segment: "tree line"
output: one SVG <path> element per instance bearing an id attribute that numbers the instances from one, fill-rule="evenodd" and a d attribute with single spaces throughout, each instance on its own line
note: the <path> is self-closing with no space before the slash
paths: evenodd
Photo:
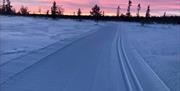
<path id="1" fill-rule="evenodd" d="M 99 5 L 95 4 L 91 9 L 89 16 L 84 16 L 83 17 L 81 8 L 78 8 L 77 12 L 74 12 L 74 15 L 64 15 L 64 8 L 62 6 L 58 6 L 56 2 L 55 1 L 53 2 L 51 7 L 49 11 L 48 9 L 45 14 L 41 14 L 41 9 L 39 9 L 39 14 L 30 14 L 28 7 L 22 6 L 21 7 L 16 13 L 16 11 L 11 4 L 10 0 L 3 0 L 2 5 L 0 5 L 0 14 L 3 15 L 15 15 L 32 16 L 41 16 L 57 18 L 56 17 L 66 18 L 79 19 L 79 20 L 84 19 L 93 19 L 97 21 L 100 20 L 104 20 L 121 21 L 127 21 L 134 22 L 132 21 L 139 22 L 152 22 L 169 23 L 180 23 L 180 17 L 178 16 L 166 16 L 166 12 L 164 12 L 164 15 L 160 17 L 152 16 L 151 17 L 150 10 L 151 12 L 150 5 L 148 5 L 145 13 L 145 17 L 140 16 L 141 5 L 140 2 L 137 6 L 137 11 L 136 16 L 132 16 L 131 11 L 132 1 L 130 0 L 128 2 L 127 10 L 125 14 L 121 13 L 121 9 L 120 6 L 117 6 L 116 16 L 105 16 L 105 12 L 101 10 L 101 7 Z"/>
<path id="2" fill-rule="evenodd" d="M 30 10 L 29 12 L 28 7 L 22 6 L 21 7 L 19 11 L 17 13 L 16 11 L 11 4 L 10 0 L 3 0 L 2 5 L 0 7 L 0 14 L 19 14 L 26 15 L 30 14 Z M 50 15 L 51 14 L 53 16 L 63 15 L 64 10 L 60 5 L 59 7 L 55 1 L 54 1 L 52 6 L 51 9 L 51 13 L 50 10 L 47 10 L 46 15 Z M 90 15 L 93 16 L 105 16 L 104 13 L 104 11 L 101 11 L 100 5 L 99 7 L 97 4 L 93 6 L 90 12 Z M 129 17 L 133 16 L 131 14 L 131 10 L 132 2 L 133 1 L 129 0 L 128 5 L 127 11 L 126 15 L 122 14 L 120 14 L 120 9 L 121 9 L 119 5 L 117 8 L 117 17 L 121 16 L 125 16 Z M 140 14 L 139 13 L 141 9 L 141 5 L 139 4 L 138 3 L 137 10 L 137 17 L 140 17 Z M 150 6 L 148 6 L 145 17 L 150 17 Z M 77 14 L 76 15 L 74 11 L 74 15 L 81 16 L 82 14 L 82 12 L 80 8 L 77 10 Z M 41 10 L 38 11 L 41 12 Z"/>

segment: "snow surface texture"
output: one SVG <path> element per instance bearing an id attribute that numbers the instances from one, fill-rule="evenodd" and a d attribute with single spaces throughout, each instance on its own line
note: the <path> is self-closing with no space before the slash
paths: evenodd
<path id="1" fill-rule="evenodd" d="M 165 25 L 157 24 L 147 25 L 141 26 L 140 24 L 128 23 L 129 24 L 124 24 L 126 28 L 127 27 L 128 27 L 127 32 L 128 39 L 134 47 L 141 55 L 144 59 L 151 67 L 157 74 L 167 85 L 172 91 L 180 91 L 180 26 L 178 25 Z"/>
<path id="2" fill-rule="evenodd" d="M 35 18 L 15 17 L 7 17 L 1 16 L 1 20 L 2 20 L 0 25 L 2 26 L 0 31 L 1 37 L 0 35 L 1 40 L 0 51 L 0 70 L 1 72 L 0 83 L 2 83 L 9 79 L 15 75 L 22 71 L 41 60 L 43 58 L 49 55 L 66 46 L 72 42 L 96 31 L 102 24 L 97 25 L 97 24 L 91 21 L 86 21 L 80 22 L 69 20 L 61 20 L 43 19 Z"/>
<path id="3" fill-rule="evenodd" d="M 168 91 L 169 89 L 172 91 L 180 91 L 180 57 L 180 37 L 180 26 L 176 25 L 148 25 L 142 26 L 138 23 L 112 22 L 99 23 L 99 25 L 95 25 L 95 23 L 88 21 L 78 22 L 70 20 L 57 20 L 19 17 L 1 17 L 3 21 L 13 19 L 15 22 L 1 22 L 0 24 L 3 25 L 1 29 L 1 55 L 1 60 L 2 62 L 0 67 L 1 73 L 1 83 L 0 87 L 2 91 L 10 91 L 14 90 L 21 91 L 90 91 Z M 17 27 L 16 24 L 25 24 L 28 26 L 23 26 Z M 7 58 L 12 59 L 11 61 L 5 60 Z M 24 48 L 24 44 L 28 48 Z M 12 26 L 8 26 L 9 23 Z M 25 50 L 27 52 L 21 52 Z M 24 22 L 20 20 L 25 20 Z M 14 48 L 19 50 L 14 50 Z"/>
<path id="4" fill-rule="evenodd" d="M 94 25 L 95 23 L 90 21 L 78 22 L 70 20 L 65 20 L 61 19 L 61 20 L 44 19 L 34 18 L 14 17 L 8 17 L 0 16 L 1 21 L 0 22 L 0 34 L 1 44 L 0 53 L 1 61 L 0 65 L 12 60 L 22 55 L 29 53 L 29 52 L 44 48 L 45 47 L 58 41 L 62 41 L 62 45 L 63 43 L 64 42 L 70 40 L 82 34 L 98 28 L 100 26 L 96 26 Z"/>

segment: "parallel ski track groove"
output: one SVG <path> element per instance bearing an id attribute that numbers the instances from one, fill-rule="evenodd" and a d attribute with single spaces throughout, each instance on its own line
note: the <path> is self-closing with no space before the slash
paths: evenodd
<path id="1" fill-rule="evenodd" d="M 117 53 L 118 59 L 120 66 L 119 65 L 120 69 L 121 71 L 122 69 L 122 76 L 124 77 L 125 83 L 127 87 L 128 91 L 133 91 L 133 90 L 132 86 L 128 77 L 127 71 L 124 64 L 122 60 L 123 60 L 121 54 L 119 46 L 119 36 L 117 36 L 116 43 Z M 117 35 L 120 33 L 118 31 L 120 30 L 117 30 Z"/>
<path id="2" fill-rule="evenodd" d="M 132 66 L 129 60 L 129 58 L 127 57 L 127 54 L 124 47 L 123 37 L 122 37 L 123 35 L 122 35 L 122 32 L 120 32 L 119 36 L 120 35 L 120 44 L 121 44 L 122 55 L 124 56 L 125 60 L 124 61 L 126 62 L 127 66 L 129 69 L 131 76 L 133 78 L 133 80 L 138 90 L 138 91 L 144 91 L 142 85 L 140 83 L 137 77 L 135 71 L 133 70 Z M 121 30 L 120 30 L 121 31 Z"/>
<path id="3" fill-rule="evenodd" d="M 120 63 L 122 67 L 122 71 L 125 78 L 125 81 L 129 91 L 134 91 L 132 84 L 134 84 L 136 87 L 138 91 L 143 91 L 143 89 L 134 71 L 130 63 L 125 51 L 122 39 L 122 35 L 121 33 L 123 32 L 119 32 L 122 30 L 117 29 L 117 35 L 118 33 L 117 39 L 117 43 L 116 47 L 117 45 L 117 51 L 118 55 L 119 59 L 118 57 Z M 130 77 L 128 76 L 128 72 L 130 72 Z M 133 83 L 131 82 L 130 81 L 131 78 L 133 81 Z M 125 68 L 127 67 L 128 69 Z M 123 59 L 124 57 L 124 61 Z"/>

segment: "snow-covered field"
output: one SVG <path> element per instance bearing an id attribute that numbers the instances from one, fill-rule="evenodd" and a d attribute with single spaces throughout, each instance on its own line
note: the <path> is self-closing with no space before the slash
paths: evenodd
<path id="1" fill-rule="evenodd" d="M 0 56 L 1 60 L 0 65 L 12 60 L 18 57 L 26 54 L 30 52 L 35 51 L 39 49 L 41 49 L 47 46 L 56 42 L 61 41 L 62 43 L 65 42 L 69 41 L 77 37 L 78 36 L 91 31 L 96 30 L 98 29 L 100 25 L 94 25 L 97 24 L 91 21 L 85 21 L 81 22 L 70 20 L 62 20 L 64 19 L 59 20 L 45 19 L 34 18 L 18 17 L 14 17 L 0 16 Z"/>
<path id="2" fill-rule="evenodd" d="M 62 19 L 58 20 L 54 20 L 46 18 L 36 18 L 18 17 L 14 17 L 0 16 L 0 70 L 2 74 L 0 80 L 0 84 L 7 80 L 11 77 L 20 72 L 45 57 L 49 56 L 49 58 L 57 56 L 53 55 L 50 55 L 56 53 L 56 51 L 71 43 L 76 39 L 84 39 L 84 37 L 97 32 L 98 31 L 102 31 L 96 34 L 99 36 L 94 35 L 87 39 L 77 43 L 69 48 L 63 51 L 64 53 L 59 57 L 64 59 L 60 61 L 54 61 L 60 64 L 55 64 L 51 61 L 49 65 L 55 65 L 54 69 L 64 73 L 57 75 L 63 75 L 58 79 L 62 78 L 65 83 L 72 88 L 62 88 L 68 91 L 73 91 L 72 89 L 75 87 L 80 85 L 82 80 L 76 84 L 76 80 L 81 79 L 85 79 L 91 82 L 91 79 L 86 79 L 86 77 L 82 77 L 79 75 L 84 75 L 90 78 L 93 78 L 94 73 L 96 74 L 94 79 L 96 79 L 93 85 L 93 91 L 102 91 L 95 88 L 103 88 L 112 82 L 115 84 L 114 87 L 120 83 L 118 79 L 112 79 L 108 84 L 109 79 L 103 80 L 110 77 L 108 72 L 109 70 L 113 78 L 119 78 L 119 73 L 116 71 L 120 71 L 117 63 L 113 65 L 112 69 L 108 68 L 114 60 L 110 59 L 109 55 L 110 49 L 111 42 L 118 33 L 114 34 L 115 30 L 121 31 L 120 35 L 124 36 L 124 41 L 127 41 L 127 49 L 129 45 L 133 49 L 131 50 L 136 50 L 140 55 L 167 86 L 172 91 L 180 91 L 180 25 L 171 25 L 151 24 L 142 26 L 142 25 L 138 23 L 116 22 L 101 22 L 97 25 L 94 21 L 82 21 L 82 22 L 71 20 L 66 20 Z M 31 74 L 40 74 L 37 72 L 46 72 L 46 70 L 40 69 Z M 54 67 L 49 67 L 48 71 L 52 71 Z M 112 88 L 115 89 L 111 91 L 118 91 L 119 85 L 117 88 Z M 84 86 L 79 87 L 86 88 L 87 83 L 83 84 Z M 40 65 L 43 69 L 43 65 L 46 67 L 49 64 Z M 64 66 L 69 64 L 73 67 Z M 75 70 L 77 72 L 71 72 L 71 70 Z M 82 61 L 82 59 L 86 60 L 88 57 L 87 61 Z M 63 68 L 60 71 L 58 67 Z M 35 85 L 29 84 L 28 86 L 33 86 Z M 72 61 L 75 59 L 79 59 L 80 60 Z M 84 70 L 86 67 L 89 71 Z M 90 67 L 92 63 L 94 67 Z M 63 86 L 67 86 L 64 84 L 60 84 Z M 30 76 L 28 77 L 34 79 L 34 78 Z M 61 65 L 61 61 L 64 62 Z M 69 78 L 72 79 L 69 82 Z M 99 81 L 102 84 L 98 84 Z M 23 78 L 21 81 L 24 82 Z M 117 49 L 113 47 L 112 49 Z M 115 53 L 113 56 L 117 55 Z M 73 63 L 68 63 L 68 61 Z M 77 52 L 72 51 L 76 50 Z M 74 69 L 70 68 L 75 67 Z M 53 74 L 53 72 L 49 72 Z M 41 78 L 43 79 L 47 77 Z M 58 87 L 58 85 L 54 85 Z M 49 76 L 53 77 L 52 75 Z"/>
<path id="3" fill-rule="evenodd" d="M 180 26 L 178 25 L 169 25 L 153 24 L 141 26 L 140 24 L 131 23 L 125 24 L 123 22 L 125 28 L 128 27 L 127 29 L 127 33 L 126 33 L 129 39 L 128 39 L 135 48 L 141 55 L 144 59 L 158 75 L 167 85 L 172 91 L 180 91 Z"/>

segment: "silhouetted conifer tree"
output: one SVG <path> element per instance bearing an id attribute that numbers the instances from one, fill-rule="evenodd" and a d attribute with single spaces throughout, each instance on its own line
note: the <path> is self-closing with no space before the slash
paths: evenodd
<path id="1" fill-rule="evenodd" d="M 22 15 L 28 15 L 29 13 L 28 8 L 23 6 L 21 6 L 19 13 Z"/>
<path id="2" fill-rule="evenodd" d="M 49 10 L 47 10 L 46 13 L 46 15 L 49 15 Z"/>
<path id="3" fill-rule="evenodd" d="M 128 4 L 128 8 L 127 11 L 126 16 L 130 17 L 131 16 L 130 9 L 131 5 L 132 7 L 132 2 L 133 1 L 129 0 Z"/>
<path id="4" fill-rule="evenodd" d="M 137 17 L 141 16 L 139 14 L 139 13 L 141 9 L 141 5 L 139 4 L 138 3 L 137 10 Z"/>
<path id="5" fill-rule="evenodd" d="M 105 12 L 103 10 L 102 16 L 105 16 Z"/>
<path id="6" fill-rule="evenodd" d="M 6 14 L 12 14 L 12 8 L 10 0 L 6 0 L 7 4 L 6 5 Z"/>
<path id="7" fill-rule="evenodd" d="M 2 14 L 2 6 L 0 6 L 0 14 Z"/>
<path id="8" fill-rule="evenodd" d="M 101 14 L 102 12 L 99 6 L 96 4 L 92 9 L 92 11 L 90 11 L 90 16 L 91 14 L 94 18 L 95 16 L 95 21 L 98 23 L 99 18 L 103 15 Z"/>
<path id="9" fill-rule="evenodd" d="M 41 13 L 41 9 L 40 7 L 38 11 L 39 13 L 40 15 Z"/>
<path id="10" fill-rule="evenodd" d="M 117 17 L 121 16 L 120 15 L 120 6 L 118 6 L 117 9 Z"/>
<path id="11" fill-rule="evenodd" d="M 3 8 L 5 8 L 5 0 L 3 0 Z"/>
<path id="12" fill-rule="evenodd" d="M 100 9 L 100 7 L 96 4 L 92 9 L 92 11 L 90 11 L 90 14 L 93 16 L 101 16 L 102 15 Z"/>
<path id="13" fill-rule="evenodd" d="M 82 14 L 80 7 L 77 12 L 77 15 L 80 16 L 81 16 L 81 12 Z"/>
<path id="14" fill-rule="evenodd" d="M 125 17 L 125 16 L 122 12 L 121 17 Z"/>
<path id="15" fill-rule="evenodd" d="M 58 7 L 58 15 L 63 15 L 64 11 L 65 10 L 61 7 Z"/>
<path id="16" fill-rule="evenodd" d="M 58 16 L 58 8 L 55 1 L 54 0 L 53 5 L 51 8 L 51 14 L 54 18 L 57 14 Z"/>
<path id="17" fill-rule="evenodd" d="M 166 13 L 165 11 L 163 17 L 166 17 Z"/>
<path id="18" fill-rule="evenodd" d="M 12 6 L 10 0 L 3 0 L 3 4 L 0 10 L 0 13 L 3 14 L 15 14 L 15 9 L 12 9 Z"/>
<path id="19" fill-rule="evenodd" d="M 5 14 L 5 7 L 6 9 L 5 0 L 3 0 L 3 4 L 1 10 L 2 15 L 4 12 Z"/>
<path id="20" fill-rule="evenodd" d="M 146 13 L 146 16 L 147 18 L 150 17 L 150 5 L 148 5 Z"/>

